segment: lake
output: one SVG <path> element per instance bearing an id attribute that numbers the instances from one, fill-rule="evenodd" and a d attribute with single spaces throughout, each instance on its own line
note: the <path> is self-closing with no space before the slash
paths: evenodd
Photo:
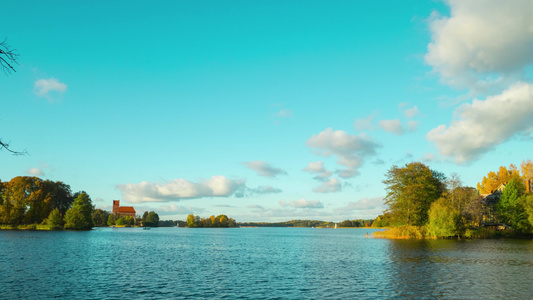
<path id="1" fill-rule="evenodd" d="M 442 298 L 469 299 L 529 299 L 533 294 L 533 241 L 504 239 L 490 240 L 393 240 L 364 238 L 375 230 L 365 229 L 259 228 L 200 229 L 178 228 L 153 228 L 149 231 L 138 228 L 99 228 L 91 231 L 78 232 L 66 231 L 0 231 L 0 299 L 40 299 L 55 298 L 78 299 L 195 299 L 199 298 L 258 299 L 339 299 L 409 298 L 426 299 Z"/>

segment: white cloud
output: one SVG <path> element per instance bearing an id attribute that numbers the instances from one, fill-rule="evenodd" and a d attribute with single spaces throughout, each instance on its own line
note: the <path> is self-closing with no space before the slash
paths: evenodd
<path id="1" fill-rule="evenodd" d="M 284 200 L 280 200 L 279 202 L 280 206 L 285 207 L 289 204 Z"/>
<path id="2" fill-rule="evenodd" d="M 267 194 L 280 193 L 283 191 L 280 189 L 276 188 L 272 186 L 260 186 L 256 188 L 247 188 L 246 190 L 251 193 L 254 194 Z"/>
<path id="3" fill-rule="evenodd" d="M 323 204 L 319 201 L 317 200 L 313 201 L 309 201 L 303 198 L 302 199 L 295 201 L 291 201 L 287 204 L 290 206 L 296 208 L 323 208 Z"/>
<path id="4" fill-rule="evenodd" d="M 163 215 L 170 215 L 177 214 L 181 215 L 190 214 L 195 214 L 200 213 L 204 211 L 204 209 L 200 208 L 196 208 L 181 206 L 179 206 L 175 204 L 171 204 L 169 205 L 163 205 L 159 208 L 158 213 L 158 214 Z"/>
<path id="5" fill-rule="evenodd" d="M 259 210 L 264 210 L 264 207 L 260 205 L 249 205 L 248 208 Z"/>
<path id="6" fill-rule="evenodd" d="M 354 124 L 354 126 L 358 131 L 362 132 L 363 131 L 372 131 L 376 129 L 373 123 L 373 120 L 375 116 L 376 115 L 372 114 L 365 118 L 359 119 L 358 118 Z"/>
<path id="7" fill-rule="evenodd" d="M 408 131 L 411 132 L 412 132 L 416 131 L 417 127 L 418 127 L 419 123 L 418 121 L 407 121 L 407 126 L 406 126 Z"/>
<path id="8" fill-rule="evenodd" d="M 67 85 L 58 81 L 57 79 L 53 78 L 47 79 L 40 79 L 34 82 L 34 91 L 37 96 L 43 97 L 47 99 L 52 103 L 56 98 L 53 94 L 61 96 L 67 89 Z"/>
<path id="9" fill-rule="evenodd" d="M 27 173 L 27 174 L 35 176 L 41 176 L 41 177 L 45 175 L 44 171 L 42 169 L 36 168 L 31 168 L 25 172 Z"/>
<path id="10" fill-rule="evenodd" d="M 285 175 L 288 173 L 280 168 L 276 168 L 272 166 L 266 162 L 262 161 L 248 161 L 250 162 L 245 162 L 245 164 L 248 168 L 253 170 L 257 172 L 258 175 L 268 177 L 274 177 L 278 175 Z"/>
<path id="11" fill-rule="evenodd" d="M 293 115 L 292 111 L 288 109 L 283 109 L 281 110 L 273 115 L 273 116 L 281 118 L 291 118 Z"/>
<path id="12" fill-rule="evenodd" d="M 346 219 L 351 219 L 358 218 L 367 219 L 374 218 L 383 213 L 386 208 L 383 202 L 383 197 L 376 197 L 372 198 L 365 198 L 358 201 L 352 202 L 348 202 L 345 206 L 334 209 L 334 212 L 337 218 Z"/>
<path id="13" fill-rule="evenodd" d="M 372 210 L 376 209 L 383 210 L 387 207 L 385 205 L 383 202 L 383 197 L 375 197 L 373 198 L 364 198 L 358 201 L 352 202 L 348 202 L 346 206 L 336 209 L 334 210 L 337 211 L 357 211 Z"/>
<path id="14" fill-rule="evenodd" d="M 420 159 L 424 162 L 430 162 L 439 161 L 438 157 L 437 157 L 432 153 L 425 153 L 423 157 Z"/>
<path id="15" fill-rule="evenodd" d="M 376 148 L 380 147 L 379 143 L 375 141 L 369 136 L 363 133 L 359 135 L 351 135 L 344 131 L 340 130 L 335 131 L 330 128 L 328 128 L 316 135 L 311 136 L 306 143 L 309 147 L 320 149 L 324 151 L 316 153 L 323 156 L 328 156 L 335 155 L 338 159 L 337 164 L 345 167 L 345 169 L 338 171 L 339 176 L 345 178 L 352 177 L 358 174 L 358 169 L 362 163 L 368 156 L 372 156 L 376 154 Z"/>
<path id="16" fill-rule="evenodd" d="M 310 162 L 307 167 L 304 168 L 303 171 L 315 174 L 317 174 L 318 175 L 313 178 L 316 180 L 323 181 L 327 179 L 328 177 L 332 175 L 332 172 L 325 169 L 324 164 L 321 160 L 316 162 Z"/>
<path id="17" fill-rule="evenodd" d="M 414 107 L 407 109 L 404 110 L 404 115 L 409 118 L 415 117 L 416 116 L 420 114 L 420 112 L 417 106 L 414 106 Z"/>
<path id="18" fill-rule="evenodd" d="M 326 171 L 324 164 L 322 161 L 318 161 L 316 162 L 310 162 L 304 169 L 304 171 L 314 173 L 322 173 Z"/>
<path id="19" fill-rule="evenodd" d="M 396 135 L 400 135 L 404 134 L 405 131 L 399 119 L 394 119 L 396 120 L 383 120 L 379 121 L 379 127 L 388 132 L 390 132 Z"/>
<path id="20" fill-rule="evenodd" d="M 231 180 L 223 176 L 214 176 L 209 179 L 202 182 L 197 183 L 182 179 L 177 179 L 164 183 L 153 183 L 145 181 L 137 184 L 125 184 L 117 185 L 117 188 L 122 191 L 123 199 L 127 202 L 139 203 L 146 202 L 155 202 L 178 201 L 184 199 L 188 199 L 208 197 L 227 197 L 232 195 L 245 188 L 244 182 L 240 180 Z"/>
<path id="21" fill-rule="evenodd" d="M 455 110 L 456 119 L 452 121 L 451 126 L 441 125 L 431 130 L 425 137 L 430 141 L 435 143 L 440 154 L 453 158 L 456 163 L 463 163 L 478 158 L 484 153 L 492 149 L 496 146 L 519 134 L 530 134 L 533 129 L 533 85 L 528 83 L 517 83 L 499 95 L 487 97 L 486 101 L 473 100 L 471 104 L 464 104 Z"/>
<path id="22" fill-rule="evenodd" d="M 508 83 L 505 77 L 516 77 L 525 67 L 533 62 L 533 2 L 529 0 L 516 0 L 503 2 L 499 0 L 447 0 L 451 10 L 450 17 L 440 16 L 434 12 L 430 21 L 430 28 L 432 35 L 432 41 L 428 46 L 428 51 L 425 57 L 426 62 L 439 72 L 446 83 L 455 86 L 476 89 L 485 89 L 493 84 Z"/>
<path id="23" fill-rule="evenodd" d="M 332 178 L 327 181 L 321 182 L 323 183 L 319 186 L 313 189 L 313 192 L 320 193 L 332 193 L 341 191 L 342 187 L 342 185 L 339 179 L 335 178 Z"/>

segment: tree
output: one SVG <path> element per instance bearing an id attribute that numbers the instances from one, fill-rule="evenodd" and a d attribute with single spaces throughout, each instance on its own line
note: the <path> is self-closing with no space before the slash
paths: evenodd
<path id="1" fill-rule="evenodd" d="M 108 218 L 107 223 L 108 226 L 112 226 L 116 224 L 115 216 L 112 214 L 110 214 Z"/>
<path id="2" fill-rule="evenodd" d="M 130 226 L 134 225 L 134 221 L 133 217 L 129 216 L 122 216 L 116 220 L 116 225 L 123 225 Z"/>
<path id="3" fill-rule="evenodd" d="M 65 227 L 66 229 L 85 230 L 90 229 L 94 226 L 93 222 L 92 217 L 93 208 L 92 201 L 88 195 L 84 191 L 75 199 L 71 208 L 67 210 L 65 217 L 66 222 Z"/>
<path id="4" fill-rule="evenodd" d="M 518 169 L 512 163 L 508 169 L 501 165 L 497 173 L 493 172 L 489 172 L 487 176 L 483 177 L 482 182 L 477 184 L 477 188 L 480 194 L 488 194 L 493 193 L 500 184 L 509 182 L 512 177 L 519 174 Z"/>
<path id="5" fill-rule="evenodd" d="M 532 180 L 533 182 L 533 161 L 529 159 L 526 161 L 525 159 L 521 164 L 521 175 L 524 180 Z"/>
<path id="6" fill-rule="evenodd" d="M 148 211 L 145 211 L 142 217 L 142 223 L 144 227 L 146 220 L 147 215 L 148 217 Z"/>
<path id="7" fill-rule="evenodd" d="M 389 205 L 389 212 L 398 223 L 402 225 L 411 225 L 422 226 L 427 222 L 430 205 L 441 196 L 445 188 L 444 184 L 445 180 L 444 174 L 430 170 L 427 166 L 420 162 L 412 162 L 401 168 L 394 166 L 386 173 L 386 179 L 382 182 L 387 185 L 387 194 L 385 198 L 385 203 Z"/>
<path id="8" fill-rule="evenodd" d="M 348 220 L 345 220 L 339 223 L 339 227 L 354 227 L 352 221 Z"/>
<path id="9" fill-rule="evenodd" d="M 16 71 L 13 66 L 14 64 L 18 64 L 17 60 L 19 55 L 16 51 L 16 49 L 11 49 L 9 45 L 6 43 L 7 39 L 3 40 L 5 41 L 0 42 L 0 65 L 2 69 L 5 74 L 8 74 L 12 72 L 16 72 Z"/>
<path id="10" fill-rule="evenodd" d="M 525 192 L 525 187 L 524 183 L 520 177 L 514 176 L 506 186 L 496 207 L 498 213 L 498 217 L 501 222 L 511 226 L 515 229 L 520 230 L 524 229 L 528 223 L 526 214 L 522 205 L 520 205 L 521 199 Z"/>
<path id="11" fill-rule="evenodd" d="M 449 196 L 439 198 L 438 200 L 432 203 L 428 215 L 428 226 L 427 226 L 429 234 L 436 237 L 449 237 L 461 235 L 461 215 L 460 210 L 450 201 Z"/>
<path id="12" fill-rule="evenodd" d="M 222 214 L 222 215 L 217 216 L 216 218 L 218 221 L 219 226 L 222 227 L 228 227 L 228 218 L 227 216 Z"/>
<path id="13" fill-rule="evenodd" d="M 533 227 L 533 192 L 522 198 L 521 204 L 523 208 L 530 227 Z"/>
<path id="14" fill-rule="evenodd" d="M 95 209 L 92 215 L 94 226 L 99 227 L 103 227 L 107 226 L 108 217 L 110 214 L 110 213 L 101 209 Z"/>
<path id="15" fill-rule="evenodd" d="M 196 219 L 194 215 L 193 214 L 189 214 L 187 218 L 187 226 L 190 227 L 196 227 L 196 223 L 195 221 Z"/>
<path id="16" fill-rule="evenodd" d="M 60 214 L 59 209 L 55 208 L 50 214 L 46 220 L 45 223 L 55 229 L 59 229 L 63 227 L 62 224 L 62 222 Z"/>
<path id="17" fill-rule="evenodd" d="M 145 226 L 157 227 L 158 226 L 159 218 L 158 214 L 153 211 L 152 211 L 148 213 L 143 224 Z"/>

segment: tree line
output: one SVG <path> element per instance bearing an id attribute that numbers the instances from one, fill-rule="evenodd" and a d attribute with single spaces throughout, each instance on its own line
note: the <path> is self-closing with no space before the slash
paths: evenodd
<path id="1" fill-rule="evenodd" d="M 63 229 L 86 230 L 96 227 L 101 227 L 118 225 L 127 226 L 144 226 L 157 227 L 162 222 L 163 226 L 168 225 L 168 221 L 159 221 L 159 215 L 153 211 L 144 213 L 142 217 L 121 216 L 117 217 L 110 212 L 95 208 L 89 195 L 83 191 L 72 193 L 70 186 L 60 181 L 43 180 L 37 177 L 19 176 L 5 182 L 0 181 L 0 224 L 8 228 L 35 228 L 44 226 L 49 229 Z"/>
<path id="2" fill-rule="evenodd" d="M 216 216 L 213 215 L 208 218 L 201 218 L 200 216 L 196 216 L 190 213 L 187 218 L 187 226 L 192 228 L 193 227 L 203 228 L 226 227 L 236 227 L 237 225 L 234 219 L 230 218 L 223 214 Z"/>
<path id="3" fill-rule="evenodd" d="M 507 227 L 515 234 L 533 234 L 533 193 L 527 192 L 526 182 L 533 179 L 533 164 L 530 159 L 522 162 L 520 171 L 516 166 L 502 167 L 496 172 L 491 172 L 477 185 L 477 189 L 464 186 L 457 174 L 452 174 L 449 179 L 442 173 L 432 170 L 421 162 L 414 162 L 407 164 L 403 167 L 393 166 L 386 174 L 383 182 L 386 186 L 387 194 L 384 202 L 390 207 L 385 213 L 374 220 L 373 227 L 393 227 L 393 229 L 380 235 L 423 237 L 472 237 L 486 234 L 486 225 Z M 485 197 L 498 189 L 499 184 L 506 184 L 501 195 Z"/>

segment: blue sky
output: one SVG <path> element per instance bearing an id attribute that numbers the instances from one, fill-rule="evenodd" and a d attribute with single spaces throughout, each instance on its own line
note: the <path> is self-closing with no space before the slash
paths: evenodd
<path id="1" fill-rule="evenodd" d="M 29 156 L 12 156 L 0 150 L 0 180 L 7 181 L 16 176 L 33 175 L 70 184 L 73 191 L 86 190 L 97 207 L 110 210 L 113 198 L 125 205 L 133 205 L 137 211 L 154 210 L 164 219 L 185 219 L 189 212 L 203 216 L 226 214 L 238 221 L 275 221 L 295 219 L 340 220 L 375 217 L 383 211 L 384 175 L 392 166 L 420 160 L 439 172 L 459 174 L 465 185 L 474 186 L 490 171 L 531 158 L 533 121 L 532 51 L 533 42 L 532 1 L 514 1 L 502 8 L 499 1 L 233 1 L 4 1 L 0 13 L 0 34 L 20 55 L 16 73 L 0 76 L 0 137 L 16 150 L 27 149 Z"/>

